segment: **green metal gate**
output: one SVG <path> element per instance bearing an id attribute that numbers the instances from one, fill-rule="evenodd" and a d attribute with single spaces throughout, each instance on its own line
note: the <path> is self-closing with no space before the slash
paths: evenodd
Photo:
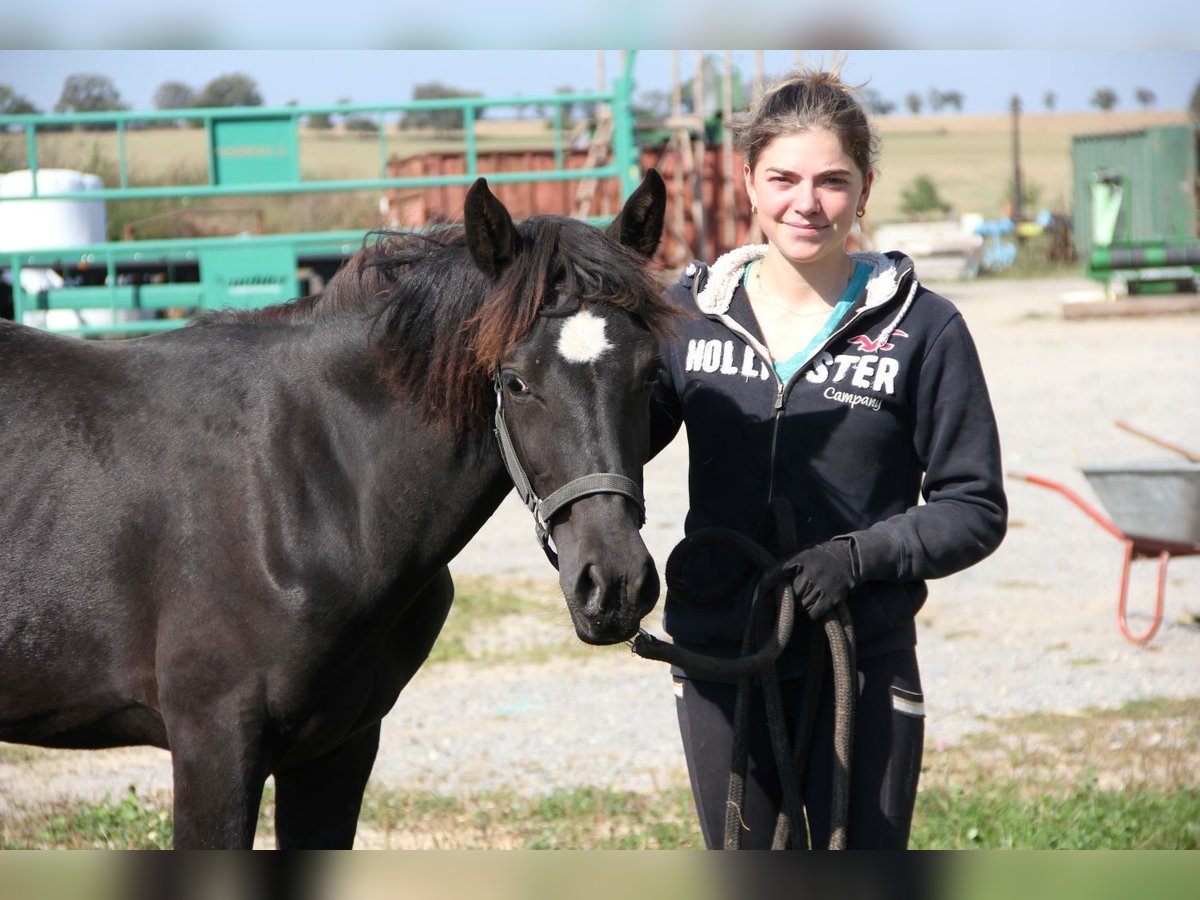
<path id="1" fill-rule="evenodd" d="M 540 105 L 549 110 L 556 168 L 550 170 L 486 172 L 490 184 L 587 179 L 618 179 L 622 198 L 633 192 L 640 177 L 631 110 L 635 53 L 630 52 L 611 92 L 582 92 L 535 97 L 489 99 L 470 97 L 379 105 L 347 104 L 266 109 L 262 107 L 48 115 L 36 114 L 0 116 L 0 132 L 23 131 L 32 196 L 0 198 L 0 203 L 13 200 L 125 201 L 141 198 L 186 198 L 378 190 L 471 184 L 479 175 L 476 117 L 484 109 Z M 364 231 L 96 243 L 62 248 L 31 247 L 0 253 L 0 268 L 11 275 L 14 318 L 21 322 L 31 310 L 104 309 L 112 311 L 111 324 L 84 324 L 59 330 L 80 335 L 151 332 L 180 326 L 187 320 L 159 318 L 157 311 L 168 309 L 254 308 L 299 296 L 298 264 L 305 253 L 345 259 L 362 245 Z M 388 144 L 384 122 L 387 114 L 450 109 L 462 114 L 465 170 L 462 174 L 399 178 L 387 176 Z M 302 177 L 298 128 L 306 117 L 317 114 L 378 118 L 378 171 L 364 178 L 323 179 Z M 115 130 L 119 184 L 99 190 L 38 192 L 39 134 L 66 128 Z M 208 160 L 205 183 L 149 186 L 130 184 L 127 136 L 131 129 L 164 122 L 204 129 Z M 562 163 L 567 141 L 563 111 L 575 104 L 605 104 L 612 114 L 611 154 L 604 165 L 567 169 Z M 104 274 L 99 283 L 69 284 L 28 291 L 22 285 L 22 270 L 48 269 L 61 275 Z M 121 274 L 132 266 L 153 266 L 161 273 L 192 272 L 193 279 L 158 278 L 155 283 L 131 283 Z"/>

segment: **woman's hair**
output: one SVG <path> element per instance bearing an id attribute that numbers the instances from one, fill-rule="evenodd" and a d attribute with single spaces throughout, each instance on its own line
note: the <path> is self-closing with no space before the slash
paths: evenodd
<path id="1" fill-rule="evenodd" d="M 836 134 L 846 152 L 855 162 L 864 176 L 873 170 L 878 156 L 878 140 L 852 87 L 842 81 L 837 71 L 796 70 L 773 85 L 758 98 L 751 110 L 748 123 L 740 129 L 739 139 L 748 165 L 753 171 L 763 150 L 777 137 L 818 130 Z"/>

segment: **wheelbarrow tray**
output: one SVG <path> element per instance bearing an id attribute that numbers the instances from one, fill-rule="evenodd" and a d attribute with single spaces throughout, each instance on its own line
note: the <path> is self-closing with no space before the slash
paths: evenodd
<path id="1" fill-rule="evenodd" d="M 1113 466 L 1091 466 L 1080 468 L 1115 525 L 1128 537 L 1183 544 L 1200 544 L 1200 463 L 1172 462 Z"/>

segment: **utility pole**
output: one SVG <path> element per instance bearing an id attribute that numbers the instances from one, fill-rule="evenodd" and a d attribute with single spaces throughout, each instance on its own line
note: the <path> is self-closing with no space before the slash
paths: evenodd
<path id="1" fill-rule="evenodd" d="M 1022 199 L 1023 193 L 1020 160 L 1019 121 L 1021 109 L 1021 101 L 1019 95 L 1014 94 L 1010 102 L 1010 107 L 1012 115 L 1012 166 L 1013 172 L 1012 179 L 1011 218 L 1015 226 L 1023 220 Z"/>

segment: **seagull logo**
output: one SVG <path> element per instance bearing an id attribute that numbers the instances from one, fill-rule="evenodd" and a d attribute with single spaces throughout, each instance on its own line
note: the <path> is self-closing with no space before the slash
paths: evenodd
<path id="1" fill-rule="evenodd" d="M 880 344 L 878 340 L 874 340 L 863 333 L 850 339 L 849 343 L 854 344 L 863 352 L 871 353 L 874 352 L 885 352 L 894 348 L 894 344 L 888 342 Z M 890 337 L 908 337 L 907 333 L 899 329 L 895 329 L 891 333 Z"/>

